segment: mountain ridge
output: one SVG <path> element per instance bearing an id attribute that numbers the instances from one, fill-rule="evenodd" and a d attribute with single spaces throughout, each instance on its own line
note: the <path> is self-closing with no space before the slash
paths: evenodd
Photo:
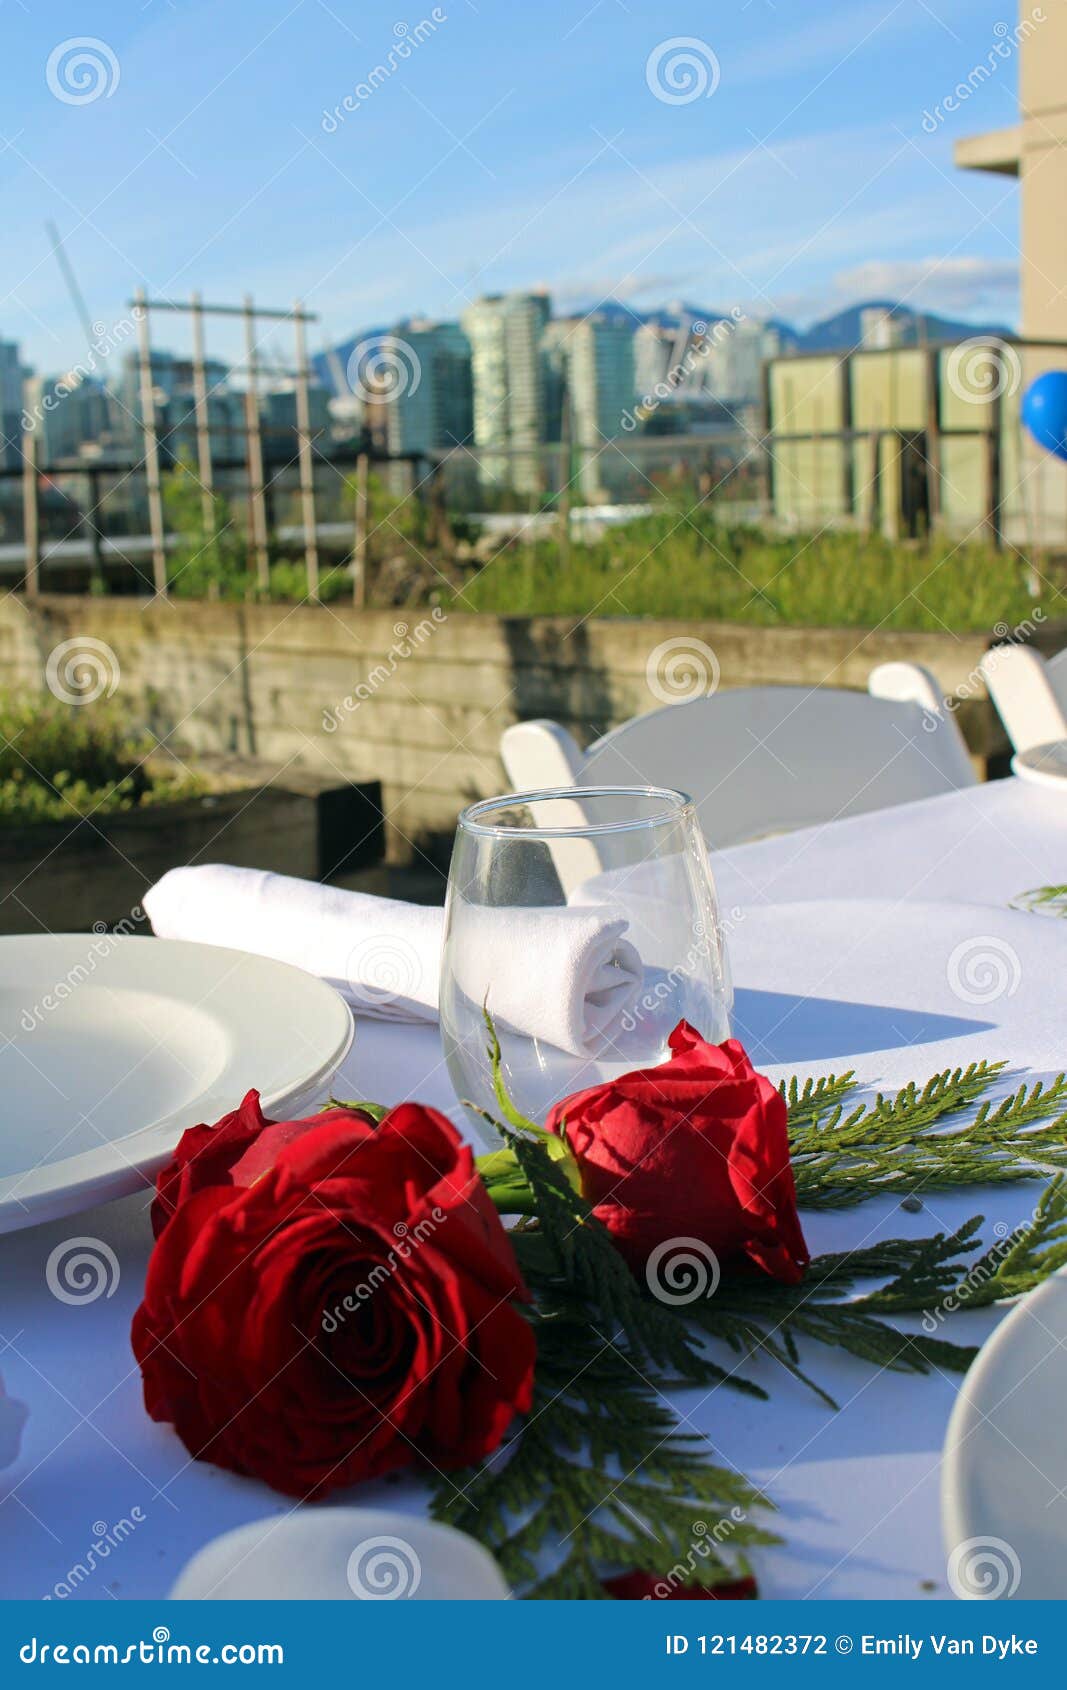
<path id="1" fill-rule="evenodd" d="M 786 353 L 844 352 L 855 350 L 862 342 L 862 313 L 871 310 L 888 311 L 901 323 L 903 346 L 988 336 L 1008 340 L 1015 338 L 1014 331 L 1002 324 L 975 322 L 917 310 L 893 300 L 874 299 L 853 304 L 800 330 L 785 318 L 771 317 L 758 319 L 767 327 L 777 329 Z M 612 320 L 677 328 L 685 318 L 710 324 L 729 318 L 731 312 L 676 300 L 642 312 L 617 300 L 604 300 L 591 310 Z M 350 336 L 336 345 L 332 353 L 344 369 L 357 344 L 377 341 L 392 333 L 403 337 L 404 320 L 392 327 L 375 327 Z M 336 393 L 327 353 L 319 353 L 311 361 L 322 385 Z M 580 316 L 587 313 L 577 309 L 565 315 Z"/>

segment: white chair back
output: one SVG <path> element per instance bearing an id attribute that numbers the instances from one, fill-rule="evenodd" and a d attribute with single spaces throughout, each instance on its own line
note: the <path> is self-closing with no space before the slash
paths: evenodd
<path id="1" fill-rule="evenodd" d="M 793 687 L 740 688 L 666 707 L 621 725 L 590 746 L 584 755 L 568 731 L 552 721 L 528 722 L 505 730 L 500 747 L 514 791 L 542 786 L 651 785 L 679 788 L 694 797 L 708 843 L 717 848 L 972 785 L 976 778 L 954 716 L 944 710 L 935 678 L 919 666 L 891 664 L 873 672 L 871 685 L 882 688 L 882 697 L 836 689 Z M 557 864 L 565 885 L 574 885 L 589 869 L 583 860 Z M 569 842 L 568 849 L 582 850 L 582 842 Z"/>
<path id="2" fill-rule="evenodd" d="M 703 830 L 711 846 L 718 848 L 952 790 L 971 781 L 962 780 L 955 755 L 941 756 L 951 739 L 945 719 L 916 705 L 876 699 L 864 694 L 791 687 L 723 691 L 710 698 L 664 708 L 622 726 L 591 747 L 578 779 L 581 785 L 650 783 L 681 788 L 694 797 Z"/>
<path id="3" fill-rule="evenodd" d="M 940 719 L 946 728 L 938 740 L 937 759 L 956 789 L 976 783 L 975 769 L 954 712 L 950 707 L 933 672 L 924 666 L 904 661 L 892 661 L 874 667 L 868 678 L 868 691 L 873 697 L 918 705 L 923 711 Z"/>
<path id="4" fill-rule="evenodd" d="M 1037 745 L 1067 738 L 1067 650 L 1047 662 L 1036 650 L 1024 645 L 1007 645 L 994 648 L 985 654 L 980 664 L 981 673 L 1015 751 L 1026 751 Z"/>

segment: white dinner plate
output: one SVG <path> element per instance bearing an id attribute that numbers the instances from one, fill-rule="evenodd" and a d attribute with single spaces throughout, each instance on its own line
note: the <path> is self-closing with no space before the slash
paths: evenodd
<path id="1" fill-rule="evenodd" d="M 1064 1434 L 1063 1406 L 1067 1393 L 1067 1277 L 1061 1269 L 1016 1305 L 984 1346 L 961 1386 L 948 1427 L 942 1470 L 942 1516 L 950 1576 L 958 1596 L 1056 1600 L 1067 1597 L 1067 1438 Z"/>
<path id="2" fill-rule="evenodd" d="M 266 1113 L 295 1110 L 319 1096 L 349 1050 L 353 1034 L 352 1012 L 332 987 L 294 967 L 228 949 L 154 938 L 85 934 L 0 937 L 0 1232 L 12 1231 L 131 1192 L 151 1179 L 187 1126 L 213 1121 L 236 1106 L 250 1088 L 260 1091 Z"/>
<path id="3" fill-rule="evenodd" d="M 511 1592 L 496 1561 L 482 1545 L 465 1533 L 418 1515 L 357 1507 L 332 1507 L 321 1509 L 294 1508 L 238 1527 L 207 1543 L 185 1566 L 170 1594 L 175 1600 L 508 1600 Z"/>
<path id="4" fill-rule="evenodd" d="M 1014 753 L 1011 765 L 1013 772 L 1021 778 L 1045 786 L 1052 786 L 1067 791 L 1067 740 L 1057 740 Z"/>

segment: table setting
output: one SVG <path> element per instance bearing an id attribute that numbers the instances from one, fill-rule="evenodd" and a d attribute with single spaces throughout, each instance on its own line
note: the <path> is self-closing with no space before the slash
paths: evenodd
<path id="1" fill-rule="evenodd" d="M 155 936 L 43 935 L 0 944 L 10 1120 L 1 1139 L 0 1485 L 11 1556 L 1 1576 L 6 1596 L 94 1599 L 230 1597 L 684 1599 L 1048 1596 L 1067 1589 L 1067 1464 L 1052 1430 L 1067 1318 L 1059 1269 L 1067 1260 L 1067 1047 L 1061 989 L 1067 929 L 1018 903 L 1064 874 L 1067 822 L 1049 789 L 1016 778 L 709 855 L 685 794 L 644 787 L 511 794 L 472 805 L 460 816 L 444 910 L 217 864 L 171 870 L 143 899 Z"/>

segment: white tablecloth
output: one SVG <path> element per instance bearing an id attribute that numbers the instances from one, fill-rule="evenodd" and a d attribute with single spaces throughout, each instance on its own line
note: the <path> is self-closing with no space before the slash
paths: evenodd
<path id="1" fill-rule="evenodd" d="M 1045 880 L 1067 878 L 1067 801 L 1014 781 L 724 853 L 715 863 L 723 905 L 741 909 L 730 934 L 738 989 L 737 1030 L 775 1075 L 855 1068 L 866 1084 L 888 1087 L 978 1055 L 1009 1057 L 1017 1071 L 1044 1076 L 1067 1063 L 1067 1021 L 1061 1012 L 1067 924 L 1003 912 L 1011 895 Z M 139 1196 L 0 1240 L 0 1372 L 31 1411 L 20 1462 L 0 1477 L 0 1597 L 41 1597 L 65 1587 L 104 1529 L 133 1522 L 120 1545 L 72 1586 L 78 1599 L 159 1598 L 194 1551 L 223 1530 L 291 1508 L 263 1486 L 189 1460 L 171 1431 L 147 1420 L 127 1339 L 150 1248 L 146 1198 Z M 948 1594 L 938 1520 L 938 1458 L 957 1377 L 889 1375 L 810 1344 L 802 1359 L 843 1408 L 837 1415 L 767 1363 L 747 1370 L 773 1393 L 763 1405 L 727 1390 L 687 1392 L 678 1405 L 712 1439 L 723 1460 L 738 1467 L 775 1497 L 784 1546 L 756 1556 L 765 1596 L 887 1597 Z M 455 1105 L 434 1029 L 363 1022 L 334 1093 Z M 1033 1207 L 1033 1187 L 933 1196 L 919 1215 L 886 1201 L 804 1218 L 813 1251 L 846 1249 L 874 1236 L 918 1236 L 954 1227 L 974 1212 L 1013 1225 Z M 112 1296 L 77 1307 L 58 1302 L 46 1286 L 45 1267 L 53 1247 L 75 1235 L 104 1241 L 121 1270 Z M 976 945 L 991 949 L 1006 971 L 997 997 L 978 1002 L 961 969 Z M 420 1487 L 407 1483 L 366 1487 L 352 1499 L 370 1506 L 421 1508 Z M 956 1317 L 951 1332 L 962 1342 L 980 1342 L 997 1316 Z M 805 907 L 803 900 L 862 895 L 894 904 Z M 930 898 L 956 899 L 955 911 L 919 906 Z"/>
<path id="2" fill-rule="evenodd" d="M 784 835 L 715 854 L 713 860 L 720 901 L 725 910 L 758 902 L 835 897 L 944 898 L 1005 906 L 1020 894 L 1041 885 L 1067 883 L 1067 782 L 1060 791 L 1012 778 Z"/>

